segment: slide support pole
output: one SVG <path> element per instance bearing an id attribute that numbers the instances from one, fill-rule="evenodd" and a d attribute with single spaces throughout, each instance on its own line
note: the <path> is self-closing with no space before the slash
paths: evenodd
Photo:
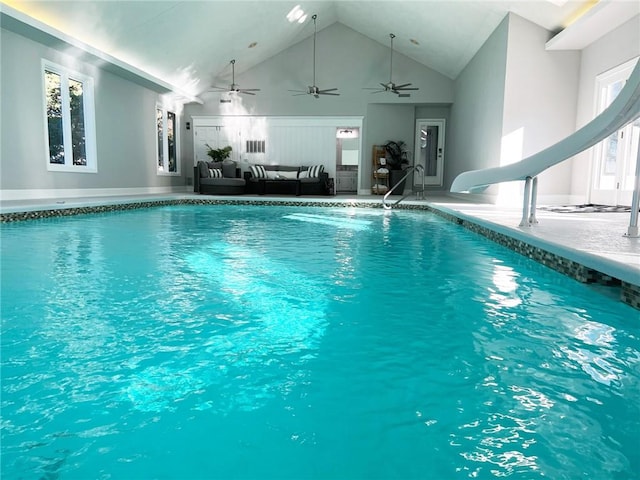
<path id="1" fill-rule="evenodd" d="M 640 201 L 640 146 L 639 144 L 637 153 L 635 173 L 634 190 L 632 196 L 630 224 L 627 232 L 625 236 L 633 238 L 637 238 L 640 237 L 638 226 L 638 212 Z"/>
<path id="2" fill-rule="evenodd" d="M 524 195 L 523 202 L 523 212 L 521 221 L 519 225 L 521 227 L 526 226 L 530 226 L 529 221 L 529 212 L 530 198 L 532 178 L 528 176 L 525 181 Z"/>
<path id="3" fill-rule="evenodd" d="M 536 217 L 537 199 L 537 191 L 538 179 L 536 175 L 532 180 L 531 199 L 531 203 L 529 219 L 529 224 L 537 224 L 538 222 Z"/>

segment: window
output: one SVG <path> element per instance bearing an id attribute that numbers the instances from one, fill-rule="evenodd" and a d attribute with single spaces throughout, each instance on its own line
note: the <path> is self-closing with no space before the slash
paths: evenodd
<path id="1" fill-rule="evenodd" d="M 593 156 L 592 185 L 589 199 L 591 203 L 614 205 L 631 205 L 640 132 L 640 122 L 634 122 L 613 133 L 596 145 L 592 151 Z M 595 114 L 601 114 L 618 97 L 639 59 L 635 58 L 602 73 L 596 77 L 596 93 Z"/>
<path id="2" fill-rule="evenodd" d="M 177 119 L 176 114 L 161 107 L 156 107 L 157 143 L 158 174 L 179 174 L 177 153 L 178 149 L 177 140 Z"/>
<path id="3" fill-rule="evenodd" d="M 45 101 L 45 113 L 47 129 L 47 159 L 48 171 L 88 172 L 97 173 L 94 120 L 93 89 L 93 80 L 87 76 L 43 60 L 44 93 Z"/>

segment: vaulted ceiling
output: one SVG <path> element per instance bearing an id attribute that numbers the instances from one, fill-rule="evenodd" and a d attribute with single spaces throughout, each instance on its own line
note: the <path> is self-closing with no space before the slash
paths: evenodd
<path id="1" fill-rule="evenodd" d="M 508 12 L 513 12 L 553 32 L 560 31 L 595 4 L 594 0 L 500 0 L 320 1 L 237 1 L 120 1 L 40 1 L 4 0 L 4 4 L 145 72 L 195 95 L 205 91 L 218 77 L 229 78 L 229 60 L 236 59 L 236 74 L 242 73 L 313 34 L 312 14 L 317 14 L 318 31 L 338 21 L 372 40 L 388 46 L 390 33 L 395 33 L 394 50 L 453 79 L 459 74 Z M 306 16 L 291 20 L 287 16 L 297 4 Z M 630 0 L 637 10 L 640 2 Z M 629 0 L 601 0 L 623 2 Z"/>

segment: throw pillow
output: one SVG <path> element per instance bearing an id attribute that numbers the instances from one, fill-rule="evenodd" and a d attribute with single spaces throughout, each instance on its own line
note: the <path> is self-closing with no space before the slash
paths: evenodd
<path id="1" fill-rule="evenodd" d="M 267 178 L 266 172 L 263 166 L 261 165 L 251 165 L 250 168 L 253 177 L 254 177 L 258 179 L 263 179 Z"/>
<path id="2" fill-rule="evenodd" d="M 224 162 L 223 162 L 221 167 L 222 173 L 224 178 L 234 178 L 236 175 L 236 163 L 233 161 L 226 161 Z"/>
<path id="3" fill-rule="evenodd" d="M 209 177 L 212 178 L 223 178 L 223 171 L 220 169 L 209 169 Z"/>
<path id="4" fill-rule="evenodd" d="M 209 169 L 207 163 L 203 161 L 198 161 L 198 167 L 199 177 L 202 178 L 206 178 L 210 176 L 209 173 Z"/>
<path id="5" fill-rule="evenodd" d="M 305 178 L 309 178 L 309 171 L 307 170 L 303 170 L 298 173 L 298 178 L 301 179 Z"/>
<path id="6" fill-rule="evenodd" d="M 296 171 L 281 171 L 280 170 L 279 175 L 282 179 L 290 179 L 294 180 L 298 178 L 298 172 Z"/>
<path id="7" fill-rule="evenodd" d="M 324 169 L 323 165 L 317 165 L 310 167 L 308 171 L 309 173 L 309 177 L 312 178 L 316 178 L 320 176 L 320 175 L 324 170 Z"/>

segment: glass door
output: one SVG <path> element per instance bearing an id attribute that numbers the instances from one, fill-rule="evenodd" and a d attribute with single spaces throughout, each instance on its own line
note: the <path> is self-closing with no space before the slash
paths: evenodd
<path id="1" fill-rule="evenodd" d="M 445 131 L 445 119 L 417 119 L 416 121 L 414 166 L 422 165 L 425 173 L 425 185 L 436 186 L 442 186 L 443 180 L 444 145 Z M 421 186 L 421 175 L 414 173 L 413 177 L 415 186 Z"/>
<path id="2" fill-rule="evenodd" d="M 640 132 L 640 120 L 635 122 L 612 134 L 594 147 L 594 158 L 592 174 L 592 187 L 590 197 L 590 203 L 610 205 L 631 205 Z M 624 86 L 637 60 L 635 59 L 598 76 L 596 80 L 597 96 L 597 115 L 605 110 L 617 96 Z"/>

